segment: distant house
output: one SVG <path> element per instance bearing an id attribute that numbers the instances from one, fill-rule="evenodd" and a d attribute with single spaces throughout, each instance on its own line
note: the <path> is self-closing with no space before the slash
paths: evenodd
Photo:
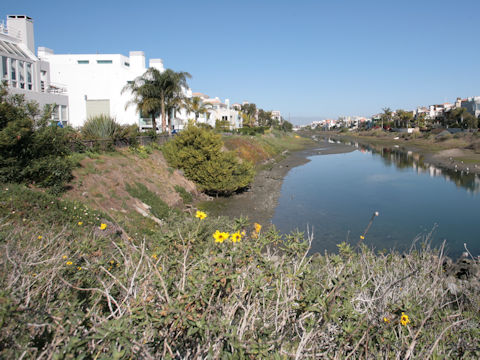
<path id="1" fill-rule="evenodd" d="M 476 117 L 480 117 L 480 96 L 474 96 L 476 97 L 472 97 L 465 99 L 461 100 L 461 107 L 467 109 L 467 111 Z"/>
<path id="2" fill-rule="evenodd" d="M 191 95 L 196 96 L 201 98 L 204 104 L 210 104 L 211 106 L 207 114 L 201 115 L 200 116 L 197 121 L 200 123 L 204 123 L 208 124 L 213 127 L 215 127 L 216 121 L 227 121 L 231 129 L 237 129 L 242 127 L 242 120 L 238 106 L 240 104 L 234 104 L 235 106 L 230 106 L 229 98 L 222 102 L 219 97 L 211 98 L 207 94 L 199 93 L 194 93 Z"/>

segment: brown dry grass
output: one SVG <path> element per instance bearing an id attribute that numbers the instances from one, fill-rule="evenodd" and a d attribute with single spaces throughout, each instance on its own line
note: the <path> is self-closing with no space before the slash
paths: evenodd
<path id="1" fill-rule="evenodd" d="M 74 179 L 71 184 L 71 189 L 64 194 L 65 199 L 82 201 L 92 207 L 109 213 L 114 212 L 127 215 L 127 210 L 138 208 L 139 202 L 126 191 L 126 184 L 142 183 L 170 206 L 177 207 L 183 204 L 180 196 L 174 189 L 175 185 L 179 185 L 195 196 L 200 195 L 194 183 L 188 180 L 178 171 L 170 168 L 160 151 L 154 150 L 152 154 L 145 158 L 129 152 L 128 149 L 120 149 L 113 153 L 100 154 L 97 158 L 86 158 L 82 160 L 79 168 L 74 171 Z"/>

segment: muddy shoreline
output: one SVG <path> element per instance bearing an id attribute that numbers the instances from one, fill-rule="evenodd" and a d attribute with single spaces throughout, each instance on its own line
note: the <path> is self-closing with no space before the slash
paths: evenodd
<path id="1" fill-rule="evenodd" d="M 285 177 L 291 169 L 305 164 L 310 161 L 308 158 L 315 155 L 323 155 L 343 153 L 354 151 L 354 147 L 343 144 L 333 144 L 321 141 L 309 148 L 284 154 L 285 158 L 279 161 L 271 160 L 263 165 L 261 170 L 257 172 L 254 181 L 249 189 L 241 194 L 237 194 L 229 198 L 221 198 L 215 199 L 209 202 L 208 207 L 211 214 L 219 216 L 227 216 L 231 218 L 248 217 L 249 221 L 259 223 L 263 226 L 270 226 L 272 217 L 277 206 L 283 181 Z"/>

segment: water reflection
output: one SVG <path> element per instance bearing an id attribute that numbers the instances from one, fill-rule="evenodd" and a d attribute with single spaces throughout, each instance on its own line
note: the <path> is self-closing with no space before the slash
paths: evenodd
<path id="1" fill-rule="evenodd" d="M 341 140 L 329 138 L 325 138 L 325 141 L 332 143 L 340 143 L 352 146 L 356 148 L 363 153 L 369 153 L 375 156 L 380 156 L 384 164 L 388 166 L 394 166 L 399 169 L 406 169 L 413 168 L 419 174 L 425 173 L 432 177 L 444 177 L 445 179 L 454 183 L 459 187 L 466 189 L 469 193 L 476 194 L 480 192 L 480 176 L 470 172 L 437 167 L 425 161 L 424 156 L 418 153 L 401 149 L 397 144 L 392 147 L 388 147 Z"/>

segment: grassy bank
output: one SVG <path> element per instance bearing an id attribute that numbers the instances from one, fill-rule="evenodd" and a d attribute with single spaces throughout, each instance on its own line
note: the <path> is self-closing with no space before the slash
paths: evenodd
<path id="1" fill-rule="evenodd" d="M 325 135 L 331 135 L 355 141 L 362 141 L 373 145 L 386 146 L 399 145 L 397 146 L 416 151 L 425 155 L 432 159 L 436 160 L 444 166 L 453 167 L 456 165 L 461 167 L 465 163 L 472 165 L 480 165 L 480 135 L 478 132 L 472 133 L 467 132 L 454 134 L 442 135 L 431 133 L 423 133 L 403 134 L 376 130 L 370 131 L 351 132 L 345 133 L 311 132 L 308 134 Z M 443 161 L 451 158 L 450 163 Z"/>
<path id="2" fill-rule="evenodd" d="M 236 152 L 239 157 L 252 162 L 258 166 L 271 159 L 275 159 L 279 160 L 289 151 L 294 151 L 301 150 L 316 144 L 308 138 L 299 136 L 292 133 L 287 133 L 279 131 L 270 131 L 263 134 L 258 134 L 254 136 L 225 136 L 223 140 L 226 148 Z"/>
<path id="3" fill-rule="evenodd" d="M 283 237 L 273 231 L 265 232 L 240 219 L 210 218 L 201 220 L 192 214 L 172 213 L 164 222 L 160 231 L 140 235 L 139 229 L 122 227 L 107 215 L 76 202 L 59 200 L 52 196 L 17 185 L 3 185 L 0 191 L 0 243 L 2 255 L 0 259 L 0 358 L 78 358 L 95 359 L 164 358 L 347 358 L 479 358 L 480 297 L 469 273 L 458 273 L 439 250 L 433 250 L 424 244 L 406 254 L 392 253 L 376 254 L 362 246 L 356 249 L 340 244 L 338 254 L 306 256 L 311 239 L 299 234 Z M 240 234 L 242 240 L 217 242 L 212 235 L 217 231 Z"/>

